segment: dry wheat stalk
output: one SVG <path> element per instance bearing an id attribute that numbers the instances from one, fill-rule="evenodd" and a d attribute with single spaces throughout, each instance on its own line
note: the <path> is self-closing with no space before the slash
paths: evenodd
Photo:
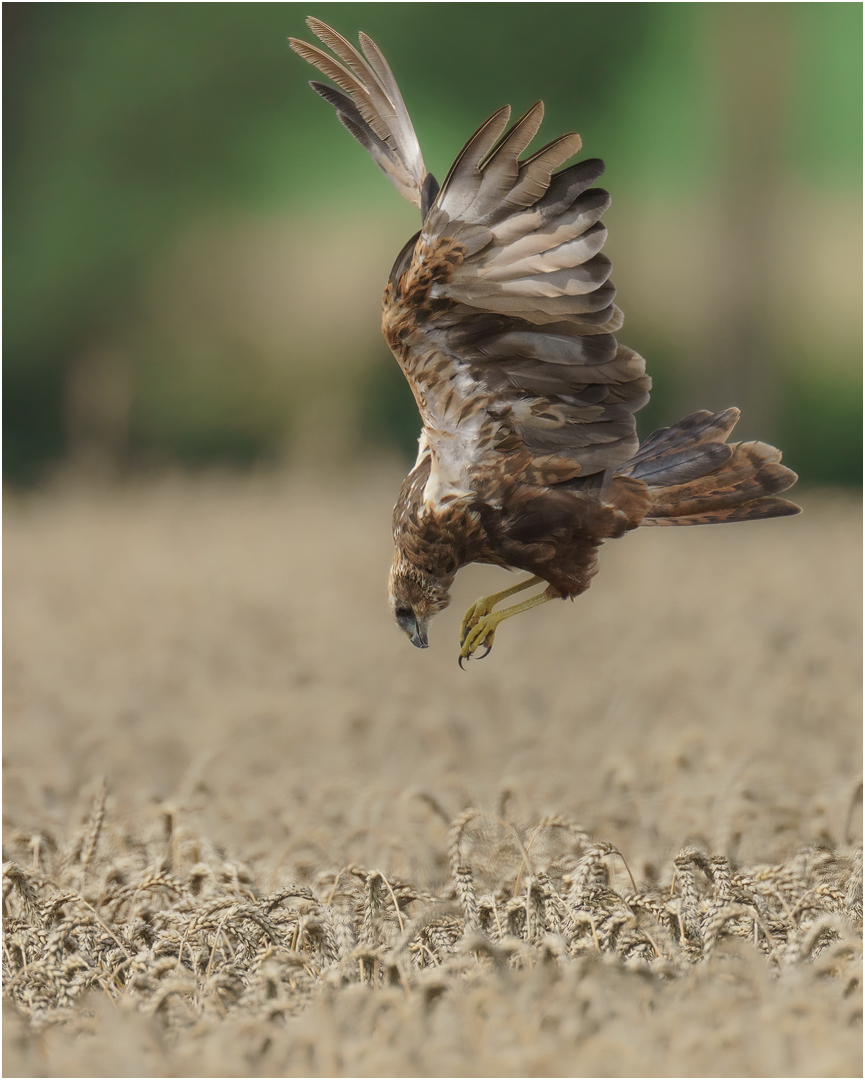
<path id="1" fill-rule="evenodd" d="M 305 1008 L 319 988 L 353 982 L 421 990 L 431 1001 L 446 983 L 428 979 L 432 968 L 448 978 L 471 979 L 478 970 L 548 963 L 564 967 L 594 956 L 665 979 L 681 976 L 696 962 L 709 963 L 725 938 L 739 938 L 772 969 L 822 961 L 827 976 L 852 978 L 861 927 L 861 852 L 807 847 L 790 860 L 772 866 L 732 867 L 727 858 L 688 847 L 675 858 L 668 880 L 621 892 L 612 883 L 606 860 L 619 853 L 612 844 L 596 841 L 568 819 L 551 816 L 525 831 L 474 808 L 453 820 L 448 837 L 450 879 L 436 895 L 358 865 L 320 875 L 320 888 L 290 881 L 266 891 L 249 868 L 226 859 L 209 841 L 185 831 L 178 809 L 165 814 L 163 835 L 112 849 L 104 786 L 99 788 L 87 826 L 64 847 L 53 842 L 30 843 L 36 832 L 14 838 L 21 851 L 39 851 L 30 870 L 11 860 L 4 867 L 4 992 L 35 1025 L 70 1021 L 90 987 L 135 1003 L 171 1031 L 182 1031 L 207 1016 L 215 1023 L 230 1015 L 286 1016 Z M 477 832 L 466 842 L 467 827 L 479 816 L 497 824 L 498 834 Z M 481 896 L 469 848 L 495 886 Z"/>

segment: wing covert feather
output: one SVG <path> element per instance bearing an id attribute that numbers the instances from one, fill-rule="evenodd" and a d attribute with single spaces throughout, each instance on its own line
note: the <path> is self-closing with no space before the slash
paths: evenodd
<path id="1" fill-rule="evenodd" d="M 650 386 L 643 358 L 618 343 L 612 333 L 621 326 L 609 260 L 601 251 L 608 233 L 600 220 L 609 203 L 608 193 L 593 186 L 604 166 L 594 159 L 552 173 L 581 147 L 578 135 L 562 136 L 522 162 L 517 159 L 539 127 L 543 109 L 537 104 L 503 134 L 508 111 L 499 109 L 465 144 L 432 206 L 406 266 L 407 252 L 385 295 L 384 331 L 416 395 L 434 459 L 447 441 L 454 489 L 467 490 L 473 474 L 500 467 L 503 455 L 529 451 L 533 460 L 570 465 L 570 477 L 608 471 L 628 461 L 638 449 L 634 413 L 646 403 Z M 462 475 L 454 475 L 454 443 L 464 453 Z"/>

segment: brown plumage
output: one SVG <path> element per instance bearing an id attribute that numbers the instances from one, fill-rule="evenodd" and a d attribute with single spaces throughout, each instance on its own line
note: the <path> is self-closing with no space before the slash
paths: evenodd
<path id="1" fill-rule="evenodd" d="M 643 358 L 614 337 L 623 323 L 603 246 L 607 233 L 600 220 L 610 201 L 607 192 L 593 186 L 605 168 L 596 158 L 558 170 L 581 149 L 581 137 L 570 132 L 523 158 L 543 119 L 540 101 L 509 129 L 510 108 L 501 108 L 482 125 L 461 151 L 441 187 L 426 170 L 413 128 L 390 68 L 372 40 L 360 34 L 361 53 L 325 24 L 311 17 L 307 24 L 339 60 L 318 47 L 290 38 L 291 47 L 338 85 L 311 83 L 402 194 L 421 209 L 422 229 L 408 241 L 394 264 L 384 295 L 383 332 L 412 389 L 423 423 L 416 464 L 403 483 L 394 513 L 395 554 L 388 591 L 396 620 L 415 645 L 426 648 L 429 619 L 449 603 L 449 589 L 459 568 L 475 561 L 530 572 L 532 579 L 477 602 L 463 620 L 460 661 L 491 645 L 498 622 L 551 598 L 577 597 L 596 573 L 599 544 L 642 525 L 685 525 L 747 520 L 799 513 L 799 507 L 776 496 L 797 480 L 776 449 L 759 442 L 726 444 L 740 412 L 697 412 L 638 443 L 634 414 L 647 402 L 650 386 Z M 547 583 L 543 593 L 495 613 L 494 604 L 534 583 Z"/>

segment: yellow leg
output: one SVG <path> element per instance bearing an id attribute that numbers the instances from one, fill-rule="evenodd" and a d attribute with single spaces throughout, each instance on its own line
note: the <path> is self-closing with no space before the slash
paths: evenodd
<path id="1" fill-rule="evenodd" d="M 481 655 L 486 656 L 492 648 L 495 632 L 499 623 L 521 612 L 543 604 L 552 598 L 546 590 L 534 597 L 496 612 L 492 610 L 496 604 L 508 597 L 542 582 L 543 579 L 535 576 L 505 590 L 479 599 L 466 613 L 463 619 L 461 630 L 461 647 L 459 661 L 461 666 L 464 659 L 471 658 L 479 646 L 483 645 L 487 651 Z"/>

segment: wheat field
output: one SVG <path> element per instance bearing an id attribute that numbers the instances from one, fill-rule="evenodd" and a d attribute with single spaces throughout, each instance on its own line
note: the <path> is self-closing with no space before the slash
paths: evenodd
<path id="1" fill-rule="evenodd" d="M 693 529 L 644 530 L 605 546 L 593 588 L 574 603 L 549 604 L 503 625 L 491 656 L 457 668 L 460 614 L 479 595 L 510 583 L 502 570 L 471 567 L 458 576 L 452 607 L 433 622 L 429 651 L 413 650 L 393 624 L 384 598 L 397 470 L 383 463 L 351 474 L 174 477 L 104 488 L 75 484 L 7 498 L 5 527 L 4 1076 L 861 1076 L 861 948 L 860 503 L 851 496 L 804 492 L 797 519 Z"/>

